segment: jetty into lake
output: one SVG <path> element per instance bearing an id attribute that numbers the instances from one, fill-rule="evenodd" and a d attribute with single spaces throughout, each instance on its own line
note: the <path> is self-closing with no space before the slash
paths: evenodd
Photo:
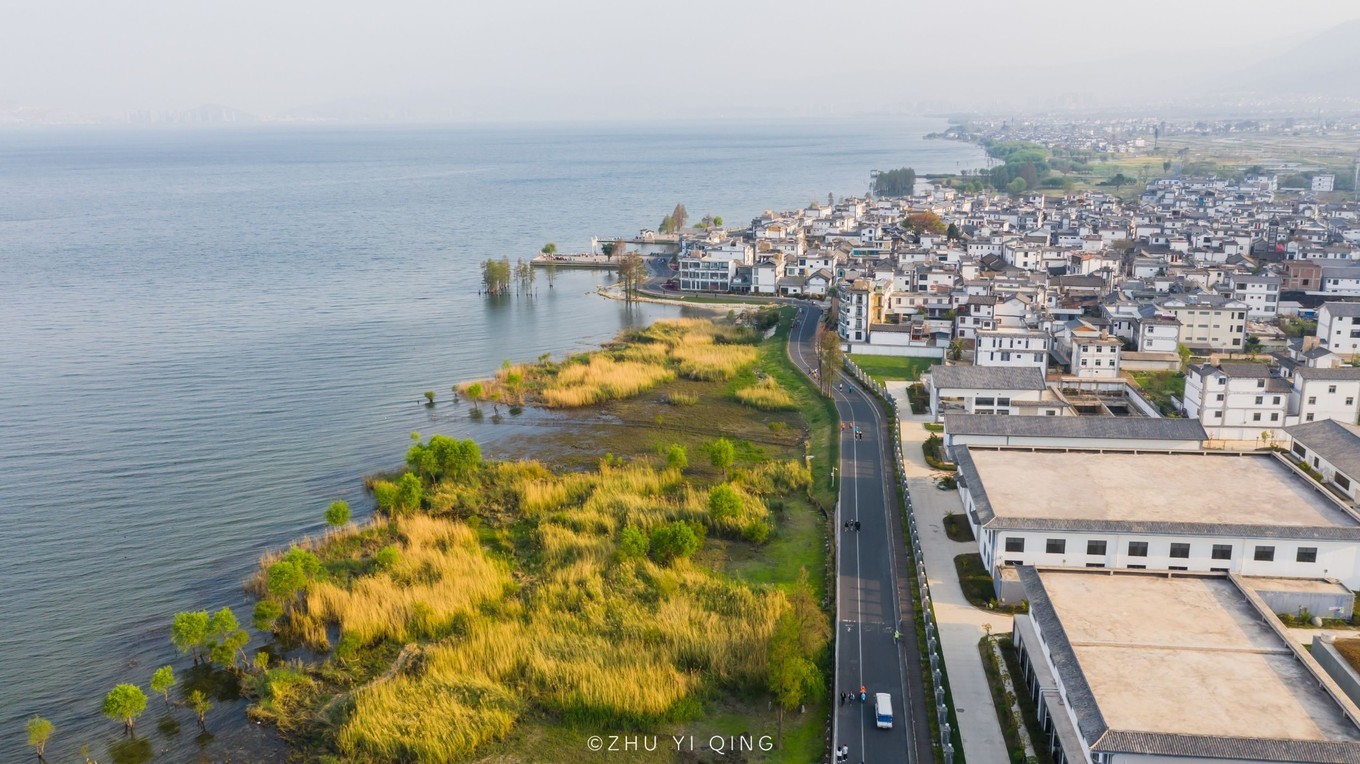
<path id="1" fill-rule="evenodd" d="M 604 254 L 601 250 L 607 245 L 617 242 L 622 242 L 628 252 L 635 252 L 645 257 L 672 256 L 680 253 L 681 245 L 679 237 L 674 234 L 663 234 L 644 229 L 632 238 L 614 238 L 606 239 L 592 238 L 590 252 L 564 254 L 540 252 L 532 258 L 531 264 L 537 267 L 550 267 L 609 269 L 617 268 L 621 253 Z"/>

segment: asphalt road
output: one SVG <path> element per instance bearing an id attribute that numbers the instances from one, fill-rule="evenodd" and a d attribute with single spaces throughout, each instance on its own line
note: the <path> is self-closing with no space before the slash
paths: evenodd
<path id="1" fill-rule="evenodd" d="M 837 561 L 837 631 L 833 696 L 833 749 L 848 746 L 850 763 L 930 762 L 931 752 L 910 600 L 899 583 L 906 576 L 905 557 L 887 421 L 875 399 L 837 371 L 844 389 L 832 393 L 844 429 L 840 434 L 839 496 L 836 524 L 839 539 Z M 798 325 L 791 334 L 789 351 L 794 363 L 811 376 L 816 365 L 815 334 L 820 308 L 800 306 Z M 874 694 L 887 691 L 892 699 L 894 721 L 892 729 L 876 728 Z M 866 703 L 860 705 L 857 694 L 862 686 L 867 691 Z M 853 693 L 854 700 L 840 704 L 841 692 Z M 859 530 L 845 530 L 846 522 L 859 522 Z M 895 643 L 893 631 L 901 629 L 902 639 Z M 859 426 L 863 435 L 856 439 L 853 427 Z"/>

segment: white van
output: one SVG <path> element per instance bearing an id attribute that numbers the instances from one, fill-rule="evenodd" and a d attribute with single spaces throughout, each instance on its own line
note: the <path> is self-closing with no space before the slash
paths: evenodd
<path id="1" fill-rule="evenodd" d="M 876 727 L 884 729 L 891 729 L 893 726 L 893 715 L 890 695 L 887 693 L 876 693 L 875 697 L 876 719 Z"/>

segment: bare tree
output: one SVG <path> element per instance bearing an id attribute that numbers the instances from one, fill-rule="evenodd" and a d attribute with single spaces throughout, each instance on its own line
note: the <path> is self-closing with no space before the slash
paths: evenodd
<path id="1" fill-rule="evenodd" d="M 816 338 L 818 362 L 818 379 L 821 391 L 825 395 L 830 395 L 832 388 L 832 380 L 842 363 L 842 349 L 839 336 L 834 332 L 819 325 Z"/>

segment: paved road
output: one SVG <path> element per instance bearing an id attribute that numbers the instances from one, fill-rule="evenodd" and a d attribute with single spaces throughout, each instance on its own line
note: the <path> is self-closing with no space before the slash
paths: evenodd
<path id="1" fill-rule="evenodd" d="M 843 378 L 846 389 L 834 393 L 837 410 L 845 427 L 840 441 L 839 496 L 836 525 L 839 538 L 837 564 L 837 632 L 835 663 L 833 747 L 849 746 L 851 763 L 930 762 L 931 752 L 910 602 L 898 584 L 905 576 L 905 554 L 886 421 L 878 405 L 869 395 Z M 803 305 L 799 312 L 799 324 L 790 337 L 790 356 L 809 376 L 816 365 L 815 334 L 820 308 Z M 894 712 L 893 729 L 877 729 L 872 698 L 876 692 L 890 693 Z M 867 690 L 868 702 L 839 704 L 840 692 L 857 693 L 862 685 Z M 843 530 L 844 522 L 859 522 L 859 531 Z M 899 628 L 904 638 L 894 643 L 893 633 Z M 854 436 L 855 425 L 862 429 L 862 440 Z"/>

